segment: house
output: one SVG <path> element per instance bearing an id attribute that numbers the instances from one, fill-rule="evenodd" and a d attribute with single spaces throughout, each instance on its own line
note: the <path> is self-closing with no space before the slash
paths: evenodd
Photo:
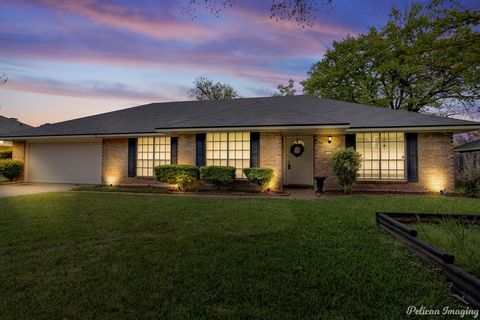
<path id="1" fill-rule="evenodd" d="M 475 167 L 480 165 L 480 140 L 476 140 L 471 142 L 462 144 L 454 147 L 454 157 L 455 179 L 455 185 L 458 187 L 462 187 L 464 184 L 463 180 L 464 170 Z"/>
<path id="2" fill-rule="evenodd" d="M 455 152 L 464 153 L 476 152 L 480 152 L 480 139 L 478 140 L 477 140 L 462 144 L 455 147 L 454 150 Z"/>
<path id="3" fill-rule="evenodd" d="M 9 118 L 1 116 L 0 117 L 0 136 L 4 134 L 30 128 L 32 128 L 32 127 L 26 124 L 20 122 L 15 118 Z M 7 140 L 1 140 L 0 138 L 0 150 L 3 148 L 9 148 L 12 146 L 12 142 Z"/>
<path id="4" fill-rule="evenodd" d="M 4 135 L 3 139 L 13 139 L 13 158 L 25 161 L 26 169 L 24 179 L 31 182 L 44 182 L 106 184 L 134 184 L 153 180 L 154 166 L 165 164 L 218 165 L 230 165 L 237 168 L 237 178 L 242 179 L 242 167 L 269 167 L 274 169 L 275 177 L 270 187 L 277 190 L 287 186 L 313 186 L 315 176 L 326 176 L 325 186 L 327 190 L 339 189 L 336 177 L 332 174 L 330 160 L 334 151 L 340 148 L 352 147 L 362 154 L 362 166 L 356 189 L 369 190 L 427 192 L 454 189 L 453 156 L 453 133 L 480 129 L 480 123 L 376 107 L 306 96 L 289 96 L 239 99 L 218 101 L 195 101 L 155 103 L 25 130 L 17 134 Z"/>

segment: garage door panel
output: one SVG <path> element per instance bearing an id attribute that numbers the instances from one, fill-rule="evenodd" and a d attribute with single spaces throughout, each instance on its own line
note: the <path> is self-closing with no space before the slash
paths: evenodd
<path id="1" fill-rule="evenodd" d="M 101 143 L 33 143 L 29 145 L 28 181 L 33 182 L 68 183 L 78 183 L 101 184 L 101 158 L 102 150 Z"/>

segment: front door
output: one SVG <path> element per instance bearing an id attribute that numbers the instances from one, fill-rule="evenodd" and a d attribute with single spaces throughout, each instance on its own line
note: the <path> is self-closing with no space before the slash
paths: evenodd
<path id="1" fill-rule="evenodd" d="M 313 136 L 288 136 L 284 138 L 285 158 L 285 185 L 309 186 L 313 185 Z"/>

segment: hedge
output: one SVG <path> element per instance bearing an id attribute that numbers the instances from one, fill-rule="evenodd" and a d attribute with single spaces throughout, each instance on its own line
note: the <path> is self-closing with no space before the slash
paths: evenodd
<path id="1" fill-rule="evenodd" d="M 261 168 L 253 167 L 251 168 L 244 168 L 243 171 L 249 182 L 253 183 L 258 185 L 262 191 L 266 190 L 269 184 L 273 178 L 274 177 L 274 173 L 273 169 L 269 168 Z"/>
<path id="2" fill-rule="evenodd" d="M 162 165 L 155 167 L 155 176 L 157 181 L 173 184 L 177 184 L 180 190 L 184 190 L 189 188 L 193 182 L 199 179 L 199 170 L 196 166 L 188 165 Z"/>
<path id="3" fill-rule="evenodd" d="M 229 166 L 205 166 L 200 168 L 200 179 L 205 182 L 210 183 L 215 185 L 219 190 L 224 191 L 226 186 L 234 182 L 236 177 L 236 168 Z"/>
<path id="4" fill-rule="evenodd" d="M 5 177 L 6 178 L 10 181 L 12 181 L 20 177 L 23 172 L 24 166 L 23 162 L 16 160 L 7 159 L 3 160 L 0 160 L 0 175 Z"/>
<path id="5" fill-rule="evenodd" d="M 2 150 L 4 151 L 0 151 L 0 160 L 5 159 L 11 159 L 12 157 L 12 150 Z"/>

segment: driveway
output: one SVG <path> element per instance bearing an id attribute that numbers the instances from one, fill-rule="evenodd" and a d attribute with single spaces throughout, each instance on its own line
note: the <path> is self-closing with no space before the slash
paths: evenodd
<path id="1" fill-rule="evenodd" d="M 74 185 L 68 184 L 44 184 L 34 183 L 36 184 L 30 183 L 21 183 L 17 184 L 12 184 L 0 185 L 0 197 L 7 197 L 33 194 L 49 192 L 55 192 L 68 191 L 74 187 Z"/>

